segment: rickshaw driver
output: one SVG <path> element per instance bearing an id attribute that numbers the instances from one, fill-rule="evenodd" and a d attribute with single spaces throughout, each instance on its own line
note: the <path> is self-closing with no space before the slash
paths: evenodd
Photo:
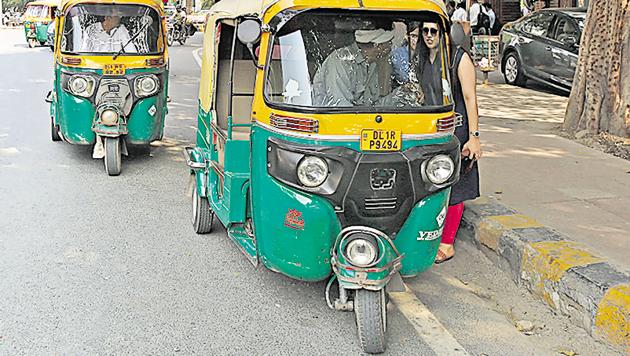
<path id="1" fill-rule="evenodd" d="M 417 95 L 407 86 L 402 86 L 386 96 L 381 96 L 381 87 L 387 83 L 381 83 L 377 62 L 388 58 L 391 50 L 391 42 L 394 36 L 394 32 L 381 29 L 355 30 L 355 43 L 332 52 L 324 61 L 321 67 L 314 76 L 313 83 L 313 105 L 318 106 L 330 106 L 343 107 L 385 105 L 389 106 L 397 104 L 405 105 L 404 100 L 409 105 L 421 105 L 423 101 L 422 95 Z M 411 103 L 403 97 L 409 97 L 410 92 L 414 98 Z"/>
<path id="2" fill-rule="evenodd" d="M 137 52 L 135 45 L 129 42 L 131 38 L 127 29 L 121 22 L 120 13 L 114 8 L 112 15 L 106 15 L 101 22 L 97 22 L 89 26 L 85 31 L 81 47 L 81 52 L 94 53 L 112 53 L 120 50 L 125 45 L 124 52 Z"/>

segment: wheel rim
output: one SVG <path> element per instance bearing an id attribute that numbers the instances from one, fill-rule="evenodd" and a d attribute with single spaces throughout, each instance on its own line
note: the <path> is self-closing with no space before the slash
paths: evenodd
<path id="1" fill-rule="evenodd" d="M 198 194 L 196 188 L 196 183 L 193 188 L 194 189 L 192 201 L 192 223 L 195 224 L 196 224 L 197 220 L 198 202 Z"/>
<path id="2" fill-rule="evenodd" d="M 511 56 L 507 59 L 506 64 L 505 73 L 506 77 L 509 82 L 515 82 L 518 74 L 518 65 L 515 57 Z"/>

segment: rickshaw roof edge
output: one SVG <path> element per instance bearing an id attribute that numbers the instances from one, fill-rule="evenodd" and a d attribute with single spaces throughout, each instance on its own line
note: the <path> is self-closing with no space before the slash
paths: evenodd
<path id="1" fill-rule="evenodd" d="M 288 8 L 299 7 L 305 8 L 309 7 L 314 9 L 319 8 L 359 9 L 372 10 L 392 10 L 411 11 L 421 9 L 428 9 L 433 8 L 440 11 L 442 15 L 446 16 L 446 9 L 444 1 L 440 0 L 318 0 L 316 3 L 311 0 L 221 0 L 209 9 L 216 14 L 220 14 L 220 18 L 234 18 L 251 15 L 252 16 L 261 17 L 265 15 L 270 8 L 275 7 L 280 11 Z"/>
<path id="2" fill-rule="evenodd" d="M 62 3 L 61 2 L 60 0 L 36 0 L 38 1 L 33 1 L 26 4 L 25 5 L 26 7 L 34 5 L 39 5 L 54 6 L 58 6 Z"/>
<path id="3" fill-rule="evenodd" d="M 164 8 L 163 2 L 160 0 L 61 0 L 60 8 L 65 9 L 78 4 L 109 4 L 107 5 L 116 4 L 125 5 L 129 4 L 148 5 L 155 8 Z"/>

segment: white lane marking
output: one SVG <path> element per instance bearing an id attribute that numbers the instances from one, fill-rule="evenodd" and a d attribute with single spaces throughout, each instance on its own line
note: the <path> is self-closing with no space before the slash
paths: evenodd
<path id="1" fill-rule="evenodd" d="M 202 65 L 201 51 L 204 49 L 202 48 L 198 48 L 192 52 L 194 59 L 200 68 Z"/>
<path id="2" fill-rule="evenodd" d="M 438 356 L 463 355 L 470 355 L 465 349 L 448 331 L 407 286 L 405 292 L 390 292 L 389 295 L 392 301 L 405 317 L 414 327 L 417 333 Z"/>

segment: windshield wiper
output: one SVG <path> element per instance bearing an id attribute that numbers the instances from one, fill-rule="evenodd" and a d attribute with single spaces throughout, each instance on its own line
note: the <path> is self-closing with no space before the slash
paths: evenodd
<path id="1" fill-rule="evenodd" d="M 134 40 L 152 24 L 153 20 L 151 17 L 143 17 L 142 21 L 144 22 L 144 26 L 131 37 L 112 58 L 114 60 L 123 53 L 125 53 L 124 48 L 128 45 Z"/>

